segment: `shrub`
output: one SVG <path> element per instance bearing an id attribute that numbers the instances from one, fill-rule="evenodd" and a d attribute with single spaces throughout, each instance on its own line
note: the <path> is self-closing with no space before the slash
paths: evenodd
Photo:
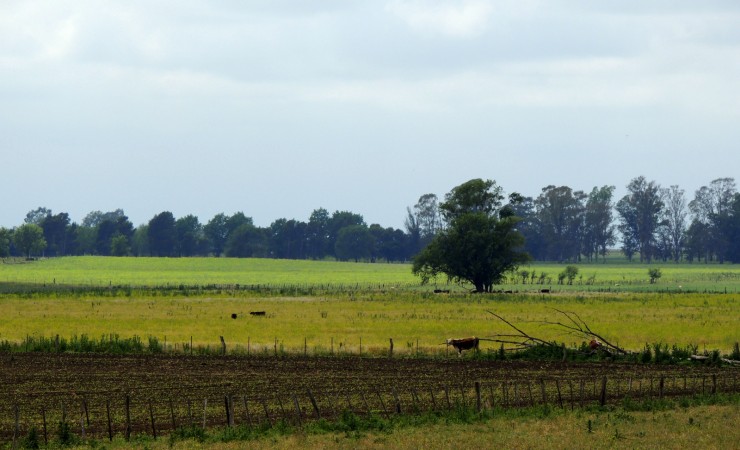
<path id="1" fill-rule="evenodd" d="M 74 436 L 71 431 L 71 427 L 69 423 L 65 421 L 65 422 L 59 421 L 57 429 L 57 436 L 60 446 L 66 446 L 74 444 Z"/>
<path id="2" fill-rule="evenodd" d="M 646 343 L 644 348 L 640 353 L 640 362 L 644 363 L 648 363 L 651 361 L 652 357 L 650 346 Z"/>

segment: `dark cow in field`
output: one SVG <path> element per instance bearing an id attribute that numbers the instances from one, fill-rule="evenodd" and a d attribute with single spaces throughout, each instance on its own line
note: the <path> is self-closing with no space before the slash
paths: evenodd
<path id="1" fill-rule="evenodd" d="M 446 340 L 447 346 L 452 345 L 458 352 L 460 357 L 462 355 L 462 351 L 467 350 L 473 349 L 477 351 L 479 350 L 479 338 L 475 337 L 468 337 L 466 338 L 451 338 Z"/>

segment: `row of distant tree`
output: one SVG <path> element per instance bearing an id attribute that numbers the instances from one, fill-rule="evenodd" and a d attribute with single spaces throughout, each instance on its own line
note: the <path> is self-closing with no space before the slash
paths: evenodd
<path id="1" fill-rule="evenodd" d="M 641 176 L 631 180 L 627 187 L 627 194 L 619 200 L 614 198 L 615 186 L 595 187 L 588 193 L 565 186 L 545 186 L 537 197 L 526 197 L 516 193 L 509 195 L 509 206 L 520 219 L 517 229 L 525 237 L 525 248 L 533 259 L 560 262 L 586 260 L 592 261 L 605 257 L 609 249 L 619 246 L 628 258 L 647 262 L 656 261 L 727 261 L 740 262 L 740 198 L 733 178 L 719 178 L 696 191 L 692 199 L 688 198 L 684 190 L 675 185 L 665 188 Z M 423 247 L 448 225 L 444 219 L 437 196 L 432 193 L 420 197 L 416 205 L 407 211 L 406 227 L 410 234 L 420 241 Z"/>
<path id="2" fill-rule="evenodd" d="M 279 218 L 268 227 L 257 227 L 252 219 L 241 212 L 230 215 L 219 213 L 203 225 L 194 214 L 176 218 L 171 212 L 165 211 L 156 215 L 145 224 L 135 227 L 121 208 L 110 212 L 93 211 L 79 224 L 72 222 L 67 213 L 54 214 L 51 210 L 41 207 L 29 212 L 22 225 L 12 230 L 0 229 L 0 255 L 35 256 L 91 255 L 183 257 L 198 256 L 265 257 L 292 259 L 314 259 L 335 258 L 341 260 L 369 260 L 404 261 L 410 258 L 414 250 L 409 248 L 407 236 L 403 231 L 374 224 L 368 226 L 361 215 L 346 211 L 335 211 L 332 215 L 324 208 L 315 209 L 307 222 Z"/>
<path id="3" fill-rule="evenodd" d="M 67 213 L 55 213 L 43 207 L 30 211 L 21 225 L 12 229 L 0 228 L 0 256 L 56 256 L 92 254 L 96 255 L 185 257 L 193 256 L 265 257 L 295 259 L 317 259 L 407 261 L 428 245 L 439 232 L 449 225 L 440 208 L 441 202 L 435 194 L 424 194 L 407 212 L 404 230 L 372 224 L 368 226 L 360 214 L 347 211 L 328 212 L 324 207 L 314 210 L 306 222 L 293 219 L 278 219 L 267 227 L 257 227 L 251 218 L 240 212 L 231 215 L 217 214 L 204 224 L 194 214 L 176 218 L 168 210 L 157 214 L 147 223 L 135 227 L 122 210 L 90 212 L 79 224 L 72 221 Z M 690 200 L 679 186 L 664 187 L 638 176 L 628 184 L 626 195 L 617 201 L 614 197 L 615 186 L 594 187 L 589 194 L 566 186 L 547 186 L 535 197 L 526 197 L 517 193 L 510 194 L 508 206 L 520 220 L 516 229 L 525 237 L 525 249 L 536 260 L 559 261 L 597 260 L 606 255 L 608 249 L 620 246 L 628 258 L 644 261 L 740 261 L 740 198 L 733 178 L 719 178 L 696 191 Z"/>

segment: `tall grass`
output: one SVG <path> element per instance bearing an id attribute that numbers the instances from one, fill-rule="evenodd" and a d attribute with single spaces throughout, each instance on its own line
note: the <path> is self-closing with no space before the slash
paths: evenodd
<path id="1" fill-rule="evenodd" d="M 735 294 L 636 294 L 630 293 L 588 296 L 577 294 L 549 295 L 436 295 L 424 292 L 354 292 L 338 295 L 292 297 L 270 296 L 243 292 L 207 296 L 87 297 L 64 297 L 0 298 L 0 340 L 23 342 L 27 337 L 120 335 L 122 339 L 152 336 L 172 348 L 184 349 L 192 340 L 195 346 L 220 348 L 220 336 L 224 337 L 229 351 L 274 352 L 275 347 L 289 353 L 328 354 L 387 354 L 391 337 L 394 341 L 394 353 L 413 356 L 417 349 L 427 354 L 444 354 L 448 349 L 443 343 L 446 338 L 470 336 L 487 337 L 512 332 L 507 326 L 487 312 L 492 310 L 531 334 L 549 341 L 565 342 L 568 347 L 578 347 L 584 338 L 571 335 L 561 328 L 543 323 L 560 319 L 554 308 L 575 312 L 596 331 L 617 345 L 636 351 L 657 342 L 682 347 L 693 345 L 701 352 L 717 349 L 729 354 L 740 337 L 737 315 L 740 299 Z M 482 342 L 483 351 L 498 351 L 497 343 Z M 265 311 L 265 316 L 250 316 L 251 311 Z"/>

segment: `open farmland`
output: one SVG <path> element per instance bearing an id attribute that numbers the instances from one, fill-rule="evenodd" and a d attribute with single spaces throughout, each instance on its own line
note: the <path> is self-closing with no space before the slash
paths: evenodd
<path id="1" fill-rule="evenodd" d="M 255 258 L 125 258 L 84 256 L 46 259 L 35 261 L 8 260 L 0 264 L 0 292 L 26 285 L 49 287 L 55 285 L 89 287 L 127 286 L 138 287 L 197 286 L 228 285 L 277 287 L 284 286 L 339 288 L 419 288 L 419 279 L 412 275 L 410 264 L 355 263 L 329 261 L 279 260 Z M 524 285 L 519 276 L 512 277 L 499 288 L 523 291 L 536 291 L 542 288 L 552 288 L 563 291 L 582 291 L 722 292 L 740 293 L 740 265 L 652 263 L 652 265 L 612 261 L 608 263 L 578 264 L 579 273 L 572 286 L 557 284 L 557 275 L 564 270 L 565 264 L 535 263 L 519 268 L 535 274 L 534 284 L 530 278 Z M 663 274 L 656 284 L 649 284 L 648 268 L 660 268 Z M 466 286 L 448 286 L 444 278 L 437 279 L 437 287 L 466 291 Z"/>
<path id="2" fill-rule="evenodd" d="M 69 421 L 77 433 L 99 436 L 142 432 L 154 434 L 187 424 L 213 425 L 272 423 L 281 420 L 293 422 L 335 417 L 346 409 L 361 414 L 394 414 L 400 412 L 448 409 L 457 404 L 473 408 L 512 407 L 540 404 L 573 408 L 595 403 L 609 403 L 629 398 L 652 398 L 739 391 L 737 370 L 724 368 L 620 364 L 565 364 L 559 363 L 377 358 L 223 357 L 76 355 L 31 354 L 1 355 L 0 385 L 12 387 L 0 392 L 0 437 L 7 439 L 13 435 L 14 418 L 18 417 L 18 434 L 25 435 L 33 425 L 40 431 L 47 424 Z"/>
<path id="3" fill-rule="evenodd" d="M 582 338 L 573 336 L 556 327 L 540 324 L 559 318 L 554 308 L 576 312 L 595 330 L 625 347 L 637 351 L 647 344 L 696 345 L 700 351 L 718 349 L 727 354 L 740 339 L 740 298 L 735 294 L 603 294 L 586 296 L 574 294 L 491 295 L 443 294 L 408 292 L 362 292 L 310 297 L 278 297 L 226 292 L 219 296 L 187 296 L 179 295 L 135 297 L 68 296 L 52 297 L 45 295 L 28 298 L 0 297 L 0 340 L 22 343 L 29 337 L 82 336 L 108 339 L 111 334 L 126 338 L 139 335 L 145 342 L 151 335 L 170 350 L 183 351 L 186 345 L 220 347 L 220 336 L 224 337 L 229 352 L 274 352 L 276 345 L 279 352 L 318 354 L 368 353 L 385 355 L 393 337 L 396 353 L 444 354 L 445 349 L 444 338 L 474 335 L 485 337 L 512 331 L 486 311 L 494 311 L 536 336 L 576 346 Z M 497 344 L 484 342 L 481 348 L 496 350 Z M 252 317 L 249 311 L 265 311 L 265 317 Z"/>
<path id="4" fill-rule="evenodd" d="M 473 295 L 460 286 L 437 285 L 450 293 L 434 294 L 431 287 L 419 287 L 407 265 L 262 260 L 91 258 L 85 257 L 0 265 L 0 344 L 13 351 L 0 354 L 0 385 L 11 387 L 0 391 L 0 436 L 7 441 L 10 436 L 64 420 L 74 424 L 74 433 L 103 437 L 112 434 L 165 432 L 181 425 L 261 424 L 335 418 L 347 409 L 364 415 L 445 409 L 458 403 L 486 408 L 548 404 L 566 407 L 621 401 L 629 397 L 683 396 L 738 390 L 738 369 L 704 366 L 597 363 L 589 364 L 485 360 L 499 350 L 498 344 L 482 341 L 483 358 L 457 357 L 442 343 L 445 338 L 473 335 L 485 338 L 512 331 L 487 311 L 493 311 L 539 338 L 577 347 L 584 339 L 542 322 L 558 320 L 556 309 L 575 312 L 595 330 L 622 347 L 635 351 L 660 344 L 728 354 L 740 339 L 740 324 L 737 270 L 734 266 L 678 266 L 653 285 L 645 283 L 646 265 L 581 266 L 583 271 L 600 270 L 596 276 L 607 281 L 602 285 L 551 286 L 551 293 L 540 293 L 541 285 L 514 283 L 503 288 L 514 292 Z M 25 352 L 41 341 L 52 342 L 58 336 L 108 340 L 138 337 L 146 344 L 140 355 L 89 354 Z M 563 266 L 533 265 L 529 270 L 553 272 Z M 226 344 L 226 356 L 213 356 L 221 352 L 221 336 Z M 392 358 L 388 358 L 391 337 L 395 345 Z M 264 310 L 264 317 L 249 314 Z"/>

